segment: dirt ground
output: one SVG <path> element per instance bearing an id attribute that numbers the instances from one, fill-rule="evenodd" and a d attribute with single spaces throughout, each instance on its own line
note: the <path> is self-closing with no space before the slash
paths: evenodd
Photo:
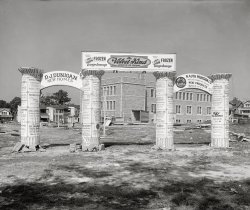
<path id="1" fill-rule="evenodd" d="M 79 125 L 73 129 L 41 127 L 41 145 L 46 146 L 46 152 L 11 153 L 13 145 L 20 140 L 20 125 L 12 124 L 1 124 L 0 129 L 0 209 L 176 209 L 181 210 L 188 209 L 250 209 L 250 143 L 244 142 L 231 142 L 229 149 L 214 149 L 209 147 L 210 139 L 210 131 L 202 129 L 185 130 L 185 127 L 176 127 L 174 136 L 176 151 L 151 150 L 155 140 L 155 129 L 153 125 L 140 125 L 112 126 L 107 128 L 106 137 L 101 139 L 101 143 L 105 143 L 105 150 L 97 152 L 83 152 L 69 153 L 69 144 L 74 143 L 81 144 L 81 130 Z M 230 130 L 250 136 L 250 125 L 232 125 Z"/>

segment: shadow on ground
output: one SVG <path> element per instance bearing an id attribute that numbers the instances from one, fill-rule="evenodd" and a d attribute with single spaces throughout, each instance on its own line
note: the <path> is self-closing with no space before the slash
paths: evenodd
<path id="1" fill-rule="evenodd" d="M 138 188 L 134 187 L 133 180 L 126 182 L 119 182 L 115 185 L 105 184 L 105 182 L 94 182 L 99 178 L 109 179 L 112 175 L 110 172 L 90 169 L 76 165 L 69 166 L 59 165 L 50 169 L 45 170 L 43 176 L 35 182 L 26 182 L 25 180 L 16 178 L 15 184 L 7 185 L 0 190 L 0 209 L 73 209 L 77 208 L 86 209 L 151 209 L 169 207 L 173 209 L 195 209 L 199 210 L 210 209 L 223 209 L 227 210 L 240 209 L 247 209 L 250 205 L 250 180 L 219 183 L 215 183 L 213 180 L 204 178 L 200 179 L 195 179 L 184 181 L 166 180 L 160 183 L 151 183 L 149 189 Z M 78 174 L 78 176 L 90 177 L 95 180 L 92 182 L 68 183 L 62 177 L 54 176 L 53 172 L 56 168 L 61 171 L 70 171 Z M 155 171 L 154 167 L 143 167 L 137 164 L 132 164 L 127 169 L 134 173 L 143 172 L 150 169 L 156 176 L 161 173 L 159 170 Z M 163 171 L 166 175 L 168 171 Z M 53 182 L 49 181 L 53 177 Z"/>

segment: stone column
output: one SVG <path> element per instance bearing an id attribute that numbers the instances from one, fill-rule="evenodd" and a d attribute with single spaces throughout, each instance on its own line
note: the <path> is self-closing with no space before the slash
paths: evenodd
<path id="1" fill-rule="evenodd" d="M 101 78 L 105 71 L 82 70 L 82 79 L 83 84 L 82 89 L 83 93 L 82 98 L 82 148 L 83 151 L 90 151 L 97 150 L 99 149 L 100 139 L 100 129 L 101 107 L 100 88 L 101 82 Z"/>
<path id="2" fill-rule="evenodd" d="M 35 68 L 28 68 L 24 67 L 26 68 L 19 68 L 19 70 L 22 74 L 21 97 L 21 143 L 30 148 L 33 148 L 40 144 L 40 134 L 39 130 L 40 126 L 40 109 L 39 105 L 40 101 L 40 93 L 41 81 L 43 73 L 43 71 L 39 69 Z"/>
<path id="3" fill-rule="evenodd" d="M 176 72 L 154 72 L 153 74 L 156 78 L 156 143 L 155 147 L 157 148 L 170 150 L 174 150 L 173 131 L 174 116 L 173 99 L 173 89 Z"/>
<path id="4" fill-rule="evenodd" d="M 230 79 L 232 75 L 227 73 L 224 73 L 220 74 L 216 74 L 209 76 L 213 83 L 212 100 L 211 126 L 211 146 L 214 147 L 229 147 L 229 79 Z"/>

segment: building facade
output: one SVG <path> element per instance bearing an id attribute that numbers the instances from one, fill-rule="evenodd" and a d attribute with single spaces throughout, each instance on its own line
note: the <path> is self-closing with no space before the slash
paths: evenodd
<path id="1" fill-rule="evenodd" d="M 102 104 L 102 118 L 105 116 L 109 118 L 113 118 L 115 121 L 130 122 L 155 122 L 156 118 L 156 99 L 155 78 L 144 74 L 131 74 L 119 73 L 118 75 L 112 74 L 106 77 L 102 78 L 101 92 L 102 94 L 101 98 Z M 211 119 L 211 102 L 212 98 L 210 94 L 201 90 L 195 89 L 187 89 L 174 93 L 174 99 L 175 123 L 185 124 L 188 123 L 202 123 Z"/>
<path id="2" fill-rule="evenodd" d="M 0 122 L 4 122 L 13 120 L 13 114 L 12 116 L 11 112 L 9 108 L 0 108 Z"/>
<path id="3" fill-rule="evenodd" d="M 72 124 L 78 122 L 79 122 L 79 107 L 73 106 L 59 105 L 55 105 L 47 106 L 41 105 L 40 108 L 40 117 L 42 122 L 54 122 L 62 124 Z"/>

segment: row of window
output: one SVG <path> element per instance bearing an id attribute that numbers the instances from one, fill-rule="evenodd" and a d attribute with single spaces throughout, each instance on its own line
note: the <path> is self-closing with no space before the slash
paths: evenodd
<path id="1" fill-rule="evenodd" d="M 192 101 L 194 99 L 193 94 L 194 93 L 186 92 L 176 92 L 175 97 L 178 100 L 183 100 Z M 198 93 L 196 95 L 196 101 L 198 101 L 211 102 L 212 100 L 212 96 L 208 94 L 204 94 Z"/>
<path id="2" fill-rule="evenodd" d="M 192 106 L 186 106 L 186 114 L 187 114 L 191 115 L 192 113 Z M 181 114 L 181 105 L 176 105 L 176 114 Z M 156 113 L 156 104 L 151 104 L 151 111 L 152 113 Z M 203 107 L 199 106 L 197 108 L 197 113 L 198 115 L 202 115 L 202 108 Z M 210 115 L 211 113 L 211 107 L 207 107 L 206 110 L 206 115 Z"/>
<path id="3" fill-rule="evenodd" d="M 186 114 L 187 114 L 191 115 L 192 113 L 192 106 L 188 105 L 190 106 L 186 106 Z M 176 114 L 180 114 L 181 112 L 181 105 L 176 105 Z M 202 108 L 203 107 L 199 106 L 197 108 L 196 114 L 201 115 L 202 113 Z M 210 115 L 211 113 L 211 107 L 207 107 L 206 110 L 206 115 Z"/>
<path id="4" fill-rule="evenodd" d="M 5 111 L 2 111 L 0 114 L 3 115 L 9 115 L 9 112 Z"/>
<path id="5" fill-rule="evenodd" d="M 188 92 L 176 92 L 175 97 L 175 99 L 179 100 L 183 100 L 192 101 L 194 100 L 194 93 Z M 212 100 L 212 96 L 210 94 L 206 94 L 198 93 L 196 95 L 196 101 L 198 101 L 211 102 Z M 156 93 L 155 89 L 150 89 L 150 96 L 152 97 L 156 97 Z"/>
<path id="6" fill-rule="evenodd" d="M 192 123 L 192 120 L 191 119 L 187 119 L 186 123 L 187 122 L 188 123 Z M 176 119 L 176 123 L 181 123 L 181 120 L 180 119 Z M 201 123 L 203 121 L 199 119 L 198 118 L 197 123 Z"/>
<path id="7" fill-rule="evenodd" d="M 106 101 L 106 108 L 105 106 L 106 110 L 115 110 L 116 106 L 116 102 L 114 101 Z M 104 109 L 103 104 L 103 102 L 101 102 L 101 108 Z"/>
<path id="8" fill-rule="evenodd" d="M 116 95 L 116 86 L 115 85 L 111 85 L 109 86 L 104 86 L 102 89 L 102 95 Z"/>

